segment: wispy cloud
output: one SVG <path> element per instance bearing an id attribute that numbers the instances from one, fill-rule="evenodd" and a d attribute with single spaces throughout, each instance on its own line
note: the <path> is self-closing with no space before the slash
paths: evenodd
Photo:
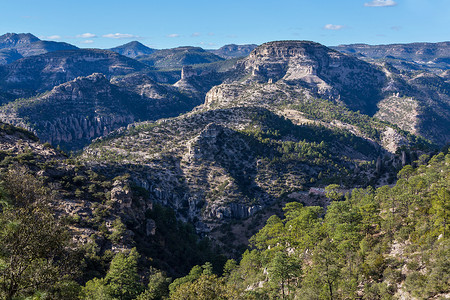
<path id="1" fill-rule="evenodd" d="M 391 27 L 390 28 L 390 29 L 395 31 L 399 31 L 403 28 L 400 26 L 393 26 Z"/>
<path id="2" fill-rule="evenodd" d="M 167 37 L 172 38 L 176 38 L 180 36 L 179 34 L 173 33 L 172 34 L 168 34 Z"/>
<path id="3" fill-rule="evenodd" d="M 199 45 L 206 46 L 217 46 L 217 44 L 209 42 L 208 43 L 204 42 L 200 42 Z"/>
<path id="4" fill-rule="evenodd" d="M 340 30 L 344 28 L 344 26 L 343 25 L 327 24 L 323 27 L 323 28 L 327 30 Z"/>
<path id="5" fill-rule="evenodd" d="M 91 44 L 95 42 L 92 40 L 83 40 L 85 41 L 81 41 L 81 43 L 86 44 Z"/>
<path id="6" fill-rule="evenodd" d="M 61 36 L 57 35 L 52 35 L 50 36 L 44 36 L 40 37 L 40 39 L 45 40 L 57 40 L 61 39 Z"/>
<path id="7" fill-rule="evenodd" d="M 199 37 L 201 34 L 198 32 L 194 32 L 196 33 L 192 33 L 191 36 L 192 37 Z"/>
<path id="8" fill-rule="evenodd" d="M 214 32 L 210 32 L 209 31 L 208 36 L 214 36 L 216 34 Z"/>
<path id="9" fill-rule="evenodd" d="M 114 33 L 115 34 L 111 33 L 109 34 L 104 35 L 102 36 L 106 38 L 123 39 L 127 39 L 138 38 L 140 37 L 132 34 Z"/>
<path id="10" fill-rule="evenodd" d="M 76 38 L 86 38 L 84 39 L 96 38 L 97 36 L 97 35 L 90 33 L 84 33 L 82 34 L 76 35 Z"/>
<path id="11" fill-rule="evenodd" d="M 364 6 L 369 7 L 385 7 L 394 6 L 398 4 L 393 0 L 373 0 L 369 2 L 366 2 L 364 5 Z"/>

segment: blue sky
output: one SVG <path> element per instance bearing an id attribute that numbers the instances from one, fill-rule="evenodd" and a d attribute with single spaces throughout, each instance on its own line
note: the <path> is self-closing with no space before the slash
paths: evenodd
<path id="1" fill-rule="evenodd" d="M 253 43 L 258 44 L 275 40 L 312 40 L 329 46 L 333 45 L 353 43 L 383 44 L 390 43 L 427 42 L 450 41 L 450 0 L 279 0 L 275 1 L 259 0 L 232 0 L 226 1 L 204 0 L 127 0 L 75 0 L 0 0 L 0 35 L 9 32 L 29 32 L 43 39 L 68 42 L 80 47 L 99 48 L 109 48 L 135 40 L 154 48 L 168 48 L 185 45 L 200 46 L 204 48 L 217 48 L 229 43 L 244 44 Z"/>

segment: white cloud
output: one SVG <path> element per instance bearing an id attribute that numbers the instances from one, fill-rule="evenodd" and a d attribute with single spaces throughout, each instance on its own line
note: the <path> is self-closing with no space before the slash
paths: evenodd
<path id="1" fill-rule="evenodd" d="M 167 35 L 167 37 L 172 38 L 176 38 L 180 36 L 179 34 L 174 33 L 172 34 Z"/>
<path id="2" fill-rule="evenodd" d="M 327 30 L 339 30 L 344 28 L 344 26 L 342 25 L 326 24 L 323 28 Z"/>
<path id="3" fill-rule="evenodd" d="M 103 37 L 108 38 L 120 39 L 124 39 L 139 38 L 139 36 L 134 35 L 130 34 L 116 33 L 111 33 L 109 34 L 103 35 Z"/>
<path id="4" fill-rule="evenodd" d="M 204 42 L 200 42 L 199 45 L 206 46 L 217 46 L 217 44 L 209 42 L 208 43 Z"/>
<path id="5" fill-rule="evenodd" d="M 97 35 L 90 33 L 82 33 L 84 34 L 76 35 L 77 38 L 86 38 L 84 39 L 96 38 L 97 36 Z"/>
<path id="6" fill-rule="evenodd" d="M 403 28 L 400 26 L 393 26 L 389 29 L 396 31 L 399 31 Z"/>
<path id="7" fill-rule="evenodd" d="M 50 36 L 44 36 L 40 37 L 40 39 L 45 40 L 57 40 L 61 39 L 61 36 L 57 35 L 52 35 Z"/>
<path id="8" fill-rule="evenodd" d="M 373 0 L 370 2 L 366 2 L 364 5 L 364 6 L 369 7 L 385 7 L 394 6 L 398 4 L 393 0 Z"/>
<path id="9" fill-rule="evenodd" d="M 95 42 L 92 40 L 85 40 L 80 43 L 87 44 L 91 44 Z"/>
<path id="10" fill-rule="evenodd" d="M 198 32 L 194 32 L 196 33 L 192 33 L 191 37 L 199 37 L 201 34 Z"/>

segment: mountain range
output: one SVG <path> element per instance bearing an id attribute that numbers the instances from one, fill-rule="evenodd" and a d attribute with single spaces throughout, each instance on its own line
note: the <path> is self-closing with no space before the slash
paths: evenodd
<path id="1" fill-rule="evenodd" d="M 306 228 L 314 222 L 349 226 L 349 220 L 333 219 L 342 216 L 360 225 L 342 231 L 365 228 L 360 240 L 338 246 L 352 245 L 365 261 L 351 257 L 368 279 L 357 278 L 358 286 L 389 284 L 390 279 L 373 279 L 384 271 L 391 278 L 396 271 L 398 283 L 410 274 L 404 268 L 421 268 L 386 260 L 397 249 L 409 253 L 408 260 L 413 260 L 409 243 L 415 243 L 418 237 L 408 234 L 414 230 L 426 231 L 428 227 L 411 227 L 422 211 L 417 196 L 426 185 L 419 174 L 427 174 L 426 182 L 439 182 L 423 199 L 431 197 L 434 204 L 426 203 L 426 214 L 442 215 L 441 200 L 447 196 L 440 171 L 446 158 L 440 154 L 430 159 L 440 148 L 445 152 L 450 142 L 450 78 L 448 64 L 449 42 L 369 46 L 360 44 L 329 47 L 310 41 L 275 41 L 257 45 L 227 45 L 215 50 L 187 46 L 160 50 L 150 48 L 136 41 L 110 49 L 80 49 L 65 43 L 41 41 L 33 34 L 8 34 L 0 37 L 0 175 L 9 180 L 16 173 L 40 179 L 39 184 L 52 191 L 51 210 L 70 227 L 70 235 L 85 251 L 82 283 L 105 275 L 113 254 L 138 250 L 147 269 L 142 275 L 148 281 L 156 267 L 176 277 L 184 276 L 192 266 L 213 260 L 221 268 L 225 262 L 218 251 L 233 259 L 258 255 L 256 250 L 242 254 L 250 242 L 262 253 L 271 253 L 282 245 L 287 254 L 291 246 L 267 240 L 294 225 Z M 390 242 L 378 243 L 378 237 L 386 235 L 393 225 L 409 227 L 390 236 Z M 389 188 L 395 185 L 411 188 L 411 195 L 404 194 L 398 200 Z M 317 233 L 322 243 L 341 241 L 342 234 L 327 240 L 323 227 Z M 258 278 L 245 278 L 249 291 L 258 291 Z M 418 205 L 411 211 L 399 211 L 410 198 Z M 287 220 L 298 220 L 302 223 L 285 226 L 281 218 L 283 205 Z M 246 260 L 223 275 L 245 271 Z M 413 286 L 407 280 L 394 288 L 400 292 Z M 301 254 L 312 267 L 318 263 L 305 252 Z M 392 213 L 394 219 L 381 225 L 380 219 Z M 394 198 L 399 208 L 386 208 Z M 274 271 L 270 265 L 256 275 Z M 294 243 L 308 243 L 296 235 Z M 366 243 L 376 245 L 372 253 Z M 310 269 L 305 269 L 307 276 L 313 276 Z M 325 213 L 320 207 L 331 209 Z"/>
<path id="2" fill-rule="evenodd" d="M 24 57 L 43 54 L 50 52 L 62 50 L 69 50 L 78 49 L 78 47 L 72 45 L 64 42 L 44 41 L 29 33 L 25 34 L 24 33 L 18 34 L 12 33 L 8 33 L 0 36 L 0 65 L 7 64 Z"/>
<path id="3" fill-rule="evenodd" d="M 368 61 L 386 61 L 398 68 L 412 71 L 421 70 L 425 70 L 437 73 L 450 69 L 450 59 L 449 42 L 442 42 L 438 43 L 421 43 L 399 44 L 375 45 L 360 44 L 342 45 L 330 47 L 341 52 L 353 55 L 361 59 Z"/>

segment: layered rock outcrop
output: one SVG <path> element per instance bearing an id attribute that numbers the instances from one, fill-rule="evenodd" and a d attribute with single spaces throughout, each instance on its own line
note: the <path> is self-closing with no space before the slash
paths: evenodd
<path id="1" fill-rule="evenodd" d="M 23 127 L 36 133 L 42 141 L 64 146 L 68 149 L 79 149 L 95 138 L 104 136 L 117 129 L 139 120 L 149 120 L 172 115 L 185 110 L 189 110 L 197 104 L 195 101 L 178 93 L 176 89 L 160 86 L 144 75 L 139 75 L 127 77 L 111 82 L 102 74 L 95 73 L 86 77 L 79 77 L 74 80 L 55 87 L 50 92 L 35 98 L 13 102 L 3 107 L 0 111 L 0 119 L 11 124 Z"/>

